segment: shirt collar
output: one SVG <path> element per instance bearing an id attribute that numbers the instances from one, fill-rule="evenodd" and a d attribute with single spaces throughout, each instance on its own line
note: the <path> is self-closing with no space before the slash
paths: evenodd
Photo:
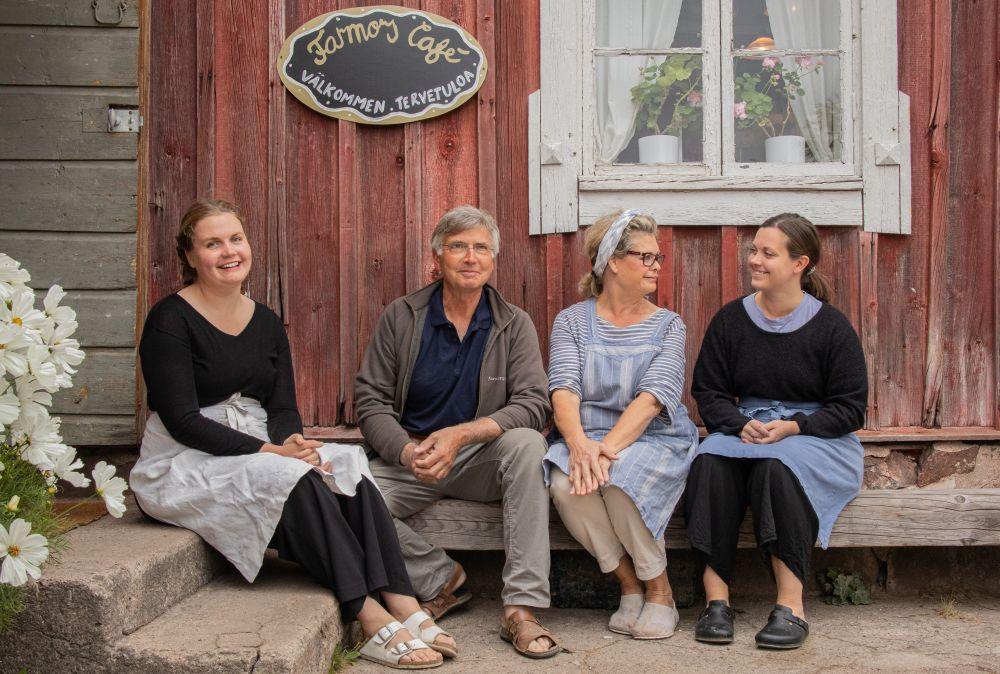
<path id="1" fill-rule="evenodd" d="M 443 286 L 439 286 L 432 295 L 429 302 L 426 320 L 434 327 L 438 327 L 450 324 L 443 307 Z M 469 329 L 480 329 L 492 326 L 492 313 L 485 288 L 484 288 L 479 302 L 470 323 Z"/>

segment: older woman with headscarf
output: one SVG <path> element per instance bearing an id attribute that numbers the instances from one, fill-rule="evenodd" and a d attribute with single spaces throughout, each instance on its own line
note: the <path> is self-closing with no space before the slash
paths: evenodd
<path id="1" fill-rule="evenodd" d="M 651 303 L 646 296 L 654 292 L 664 258 L 658 247 L 655 222 L 649 216 L 627 211 L 600 218 L 586 235 L 586 250 L 593 267 L 579 285 L 585 300 L 563 310 L 555 319 L 550 344 L 549 386 L 558 436 L 543 461 L 553 500 L 569 532 L 596 558 L 603 573 L 613 573 L 622 587 L 620 607 L 611 617 L 608 629 L 640 639 L 657 639 L 672 636 L 678 619 L 667 574 L 663 535 L 672 512 L 680 497 L 697 443 L 697 431 L 680 399 L 685 385 L 685 326 L 678 314 Z"/>

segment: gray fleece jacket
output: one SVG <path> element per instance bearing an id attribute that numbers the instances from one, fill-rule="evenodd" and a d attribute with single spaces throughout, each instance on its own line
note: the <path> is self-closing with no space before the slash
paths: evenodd
<path id="1" fill-rule="evenodd" d="M 399 463 L 400 454 L 410 438 L 399 422 L 405 405 L 413 368 L 417 358 L 429 301 L 441 281 L 437 281 L 409 295 L 394 300 L 384 311 L 368 346 L 356 382 L 356 408 L 360 426 L 367 445 L 389 463 Z M 536 330 L 528 314 L 519 308 L 507 303 L 491 285 L 484 286 L 492 312 L 493 324 L 488 337 L 479 376 L 477 418 L 490 417 L 505 431 L 515 428 L 543 429 L 551 410 Z"/>

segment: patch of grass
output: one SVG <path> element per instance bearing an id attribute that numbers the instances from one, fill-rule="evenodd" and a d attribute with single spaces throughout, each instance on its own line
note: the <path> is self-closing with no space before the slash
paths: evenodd
<path id="1" fill-rule="evenodd" d="M 360 644 L 357 644 L 351 648 L 347 649 L 340 645 L 337 646 L 332 654 L 331 663 L 328 671 L 331 674 L 342 670 L 353 665 L 360 655 Z"/>
<path id="2" fill-rule="evenodd" d="M 937 614 L 943 618 L 948 619 L 959 619 L 962 615 L 957 606 L 957 601 L 953 598 L 946 598 L 942 597 L 939 604 L 934 610 Z"/>
<path id="3" fill-rule="evenodd" d="M 23 609 L 23 603 L 21 589 L 20 587 L 15 587 L 5 584 L 0 584 L 0 634 L 4 633 L 12 628 L 16 621 L 16 617 Z"/>
<path id="4" fill-rule="evenodd" d="M 52 506 L 53 495 L 49 493 L 44 477 L 37 468 L 20 458 L 18 450 L 0 439 L 0 460 L 4 465 L 4 469 L 0 474 L 0 522 L 7 530 L 15 519 L 22 518 L 31 523 L 31 533 L 41 534 L 49 540 L 49 558 L 46 565 L 56 562 L 62 543 L 58 537 L 60 521 Z M 0 585 L 0 633 L 7 631 L 13 626 L 16 615 L 23 609 L 21 594 L 22 587 L 12 587 L 8 585 Z M 15 513 L 5 507 L 14 495 L 19 496 L 19 504 Z"/>
<path id="5" fill-rule="evenodd" d="M 849 573 L 837 568 L 828 568 L 818 572 L 816 577 L 817 582 L 824 593 L 823 602 L 834 605 L 866 605 L 871 603 L 870 592 L 861 575 L 857 573 Z"/>

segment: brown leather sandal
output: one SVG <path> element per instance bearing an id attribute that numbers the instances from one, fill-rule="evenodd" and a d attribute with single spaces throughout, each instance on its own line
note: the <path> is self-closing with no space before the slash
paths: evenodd
<path id="1" fill-rule="evenodd" d="M 511 643 L 517 653 L 529 658 L 542 659 L 552 657 L 565 650 L 555 636 L 536 619 L 524 617 L 521 611 L 516 611 L 510 616 L 501 618 L 501 626 L 500 635 L 503 640 Z M 553 646 L 547 650 L 539 652 L 530 651 L 528 647 L 532 642 L 541 637 L 546 637 L 553 642 Z"/>
<path id="2" fill-rule="evenodd" d="M 435 621 L 441 618 L 451 611 L 463 605 L 472 599 L 472 595 L 468 591 L 460 589 L 461 584 L 466 580 L 463 568 L 457 562 L 452 577 L 439 594 L 430 600 L 419 602 L 421 609 Z"/>

